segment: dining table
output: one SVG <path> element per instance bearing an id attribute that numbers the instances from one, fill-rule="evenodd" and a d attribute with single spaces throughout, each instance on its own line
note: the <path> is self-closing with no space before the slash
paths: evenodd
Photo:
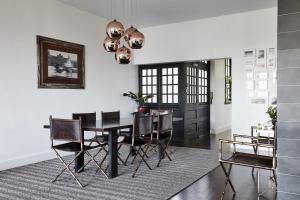
<path id="1" fill-rule="evenodd" d="M 102 133 L 107 131 L 108 135 L 108 178 L 114 178 L 118 176 L 118 134 L 119 130 L 124 129 L 128 129 L 126 128 L 132 129 L 133 125 L 133 117 L 127 117 L 125 118 L 121 118 L 119 119 L 121 120 L 103 123 L 102 124 L 102 120 L 98 120 L 91 122 L 87 122 L 83 124 L 82 125 L 82 133 L 84 138 L 84 131 L 98 132 Z M 75 159 L 75 172 L 79 172 L 78 170 L 84 166 L 84 153 L 83 153 Z M 173 122 L 181 121 L 184 119 L 177 117 L 173 117 Z M 159 156 L 163 156 L 163 152 L 162 149 L 159 149 Z M 43 127 L 49 130 L 50 126 L 51 125 L 44 125 Z M 154 123 L 157 123 L 157 118 L 154 118 Z M 80 172 L 84 170 L 83 168 Z"/>

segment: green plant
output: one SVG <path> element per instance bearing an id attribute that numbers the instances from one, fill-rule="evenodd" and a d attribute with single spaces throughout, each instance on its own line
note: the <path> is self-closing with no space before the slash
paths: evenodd
<path id="1" fill-rule="evenodd" d="M 266 114 L 267 113 L 268 114 L 272 121 L 276 121 L 277 119 L 277 107 L 275 106 L 270 106 L 267 110 Z"/>
<path id="2" fill-rule="evenodd" d="M 129 93 L 123 93 L 123 96 L 126 96 L 130 98 L 137 103 L 138 106 L 144 106 L 144 105 L 147 101 L 149 99 L 153 97 L 153 95 L 144 95 L 144 96 L 140 94 L 136 94 L 130 91 L 127 92 Z"/>

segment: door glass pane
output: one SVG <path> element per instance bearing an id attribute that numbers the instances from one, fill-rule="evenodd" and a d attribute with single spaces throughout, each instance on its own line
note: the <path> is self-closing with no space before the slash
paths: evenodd
<path id="1" fill-rule="evenodd" d="M 145 94 L 147 93 L 147 88 L 148 87 L 144 86 L 142 88 L 142 93 Z"/>
<path id="2" fill-rule="evenodd" d="M 168 69 L 164 68 L 162 70 L 162 75 L 167 75 L 167 70 Z"/>
<path id="3" fill-rule="evenodd" d="M 173 68 L 173 74 L 178 74 L 178 68 Z"/>
<path id="4" fill-rule="evenodd" d="M 173 91 L 176 95 L 178 92 L 178 85 L 174 85 L 174 91 Z"/>
<path id="5" fill-rule="evenodd" d="M 162 84 L 167 84 L 167 76 L 163 76 L 162 79 Z"/>
<path id="6" fill-rule="evenodd" d="M 147 79 L 146 77 L 142 77 L 142 84 L 145 85 L 147 84 L 146 80 L 147 82 L 146 78 Z"/>
<path id="7" fill-rule="evenodd" d="M 163 103 L 167 103 L 167 95 L 162 95 L 162 101 Z"/>
<path id="8" fill-rule="evenodd" d="M 153 96 L 152 100 L 153 102 L 157 102 L 157 96 L 155 96 L 157 95 Z"/>
<path id="9" fill-rule="evenodd" d="M 142 70 L 142 75 L 145 76 L 147 75 L 147 70 L 145 69 Z"/>
<path id="10" fill-rule="evenodd" d="M 152 86 L 153 91 L 151 92 L 156 93 L 157 93 L 157 86 Z"/>
<path id="11" fill-rule="evenodd" d="M 152 82 L 151 77 L 148 77 L 148 84 L 150 84 L 151 86 Z"/>
<path id="12" fill-rule="evenodd" d="M 169 95 L 171 93 L 173 93 L 173 89 L 172 85 L 169 85 L 168 87 L 168 91 Z"/>
<path id="13" fill-rule="evenodd" d="M 157 77 L 153 77 L 152 82 L 153 80 L 152 84 L 156 85 L 157 83 Z"/>
<path id="14" fill-rule="evenodd" d="M 178 95 L 174 95 L 174 103 L 178 103 Z"/>
<path id="15" fill-rule="evenodd" d="M 148 74 L 146 75 L 151 76 L 152 74 L 152 69 L 148 69 Z"/>
<path id="16" fill-rule="evenodd" d="M 167 93 L 167 87 L 168 86 L 164 85 L 162 87 L 162 93 L 165 94 Z"/>
<path id="17" fill-rule="evenodd" d="M 173 82 L 174 84 L 178 84 L 178 76 L 174 76 L 173 79 L 174 77 Z"/>
<path id="18" fill-rule="evenodd" d="M 172 99 L 172 95 L 168 95 L 168 103 L 172 103 L 173 102 Z"/>
<path id="19" fill-rule="evenodd" d="M 157 69 L 153 69 L 152 71 L 152 75 L 155 76 L 157 75 Z"/>
<path id="20" fill-rule="evenodd" d="M 172 76 L 168 76 L 168 84 L 172 84 L 173 80 L 172 81 Z"/>
<path id="21" fill-rule="evenodd" d="M 169 75 L 174 73 L 172 72 L 173 70 L 173 68 L 168 68 L 168 73 Z"/>

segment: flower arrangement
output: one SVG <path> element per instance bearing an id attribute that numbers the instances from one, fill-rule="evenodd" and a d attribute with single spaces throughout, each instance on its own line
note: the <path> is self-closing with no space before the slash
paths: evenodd
<path id="1" fill-rule="evenodd" d="M 146 95 L 136 94 L 130 91 L 127 92 L 129 93 L 123 93 L 123 96 L 127 96 L 128 97 L 134 101 L 135 101 L 138 106 L 138 111 L 140 112 L 144 112 L 145 110 L 145 108 L 143 107 L 146 102 L 147 104 L 148 99 L 150 99 L 154 96 L 152 95 Z"/>
<path id="2" fill-rule="evenodd" d="M 275 126 L 275 124 L 277 121 L 277 106 L 269 106 L 269 107 L 266 112 L 266 114 L 268 114 L 272 122 L 273 126 Z"/>

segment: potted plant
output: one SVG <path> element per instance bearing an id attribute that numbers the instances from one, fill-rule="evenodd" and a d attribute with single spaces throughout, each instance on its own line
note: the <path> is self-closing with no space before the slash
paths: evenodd
<path id="1" fill-rule="evenodd" d="M 275 125 L 277 121 L 277 107 L 275 106 L 270 106 L 267 110 L 267 112 L 266 112 L 269 116 L 272 122 L 273 128 L 274 130 L 275 126 Z"/>
<path id="2" fill-rule="evenodd" d="M 140 94 L 136 94 L 130 91 L 127 92 L 129 93 L 123 93 L 123 96 L 127 96 L 128 97 L 137 103 L 138 107 L 138 112 L 145 112 L 145 108 L 144 105 L 148 100 L 149 99 L 153 97 L 153 95 L 144 95 L 144 96 Z"/>

